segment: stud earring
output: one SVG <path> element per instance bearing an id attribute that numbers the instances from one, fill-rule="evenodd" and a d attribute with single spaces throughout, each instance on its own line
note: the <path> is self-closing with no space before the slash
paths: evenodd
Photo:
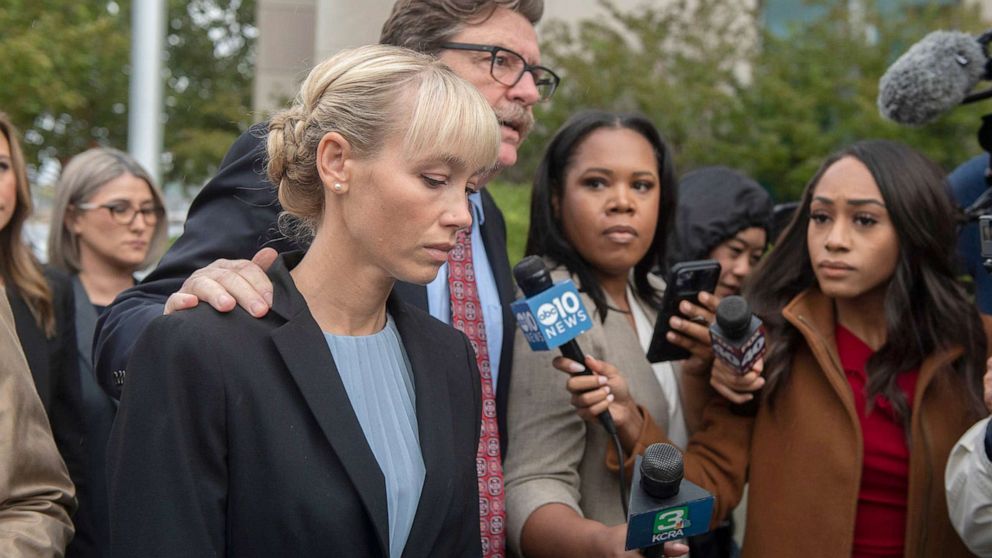
<path id="1" fill-rule="evenodd" d="M 333 187 L 336 192 L 341 192 L 343 188 L 342 184 L 338 183 L 334 183 Z"/>

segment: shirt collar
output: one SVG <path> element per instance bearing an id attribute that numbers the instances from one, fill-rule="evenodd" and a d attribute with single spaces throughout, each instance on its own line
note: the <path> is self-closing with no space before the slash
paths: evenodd
<path id="1" fill-rule="evenodd" d="M 480 190 L 469 195 L 468 197 L 472 205 L 473 211 L 473 218 L 480 226 L 484 223 L 485 217 L 484 215 L 481 194 Z"/>

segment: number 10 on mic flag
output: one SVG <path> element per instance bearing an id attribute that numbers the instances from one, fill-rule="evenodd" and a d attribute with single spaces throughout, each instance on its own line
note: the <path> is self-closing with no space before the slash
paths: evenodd
<path id="1" fill-rule="evenodd" d="M 512 303 L 511 309 L 532 350 L 546 351 L 554 349 L 566 343 L 592 327 L 592 322 L 589 314 L 583 304 L 574 283 L 570 280 L 565 280 L 530 298 L 524 298 Z"/>

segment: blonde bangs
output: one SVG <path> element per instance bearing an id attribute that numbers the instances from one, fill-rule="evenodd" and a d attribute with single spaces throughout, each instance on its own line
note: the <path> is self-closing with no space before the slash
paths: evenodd
<path id="1" fill-rule="evenodd" d="M 409 159 L 434 159 L 456 162 L 471 171 L 489 171 L 496 166 L 501 141 L 499 124 L 494 111 L 481 94 L 474 87 L 445 70 L 434 68 L 421 75 L 419 86 L 413 85 L 416 93 L 412 101 L 410 122 L 404 140 L 405 152 Z"/>

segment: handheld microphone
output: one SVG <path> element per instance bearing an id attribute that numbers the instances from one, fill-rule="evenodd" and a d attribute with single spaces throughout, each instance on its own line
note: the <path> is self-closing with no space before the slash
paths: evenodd
<path id="1" fill-rule="evenodd" d="M 514 278 L 526 297 L 513 303 L 511 308 L 520 328 L 532 350 L 545 351 L 558 348 L 563 356 L 585 366 L 585 356 L 575 339 L 578 335 L 592 328 L 591 318 L 581 301 L 574 283 L 570 280 L 554 284 L 544 263 L 539 256 L 527 256 L 513 268 Z M 608 409 L 597 417 L 609 434 L 615 435 L 617 430 Z M 592 371 L 585 369 L 580 375 L 592 375 Z"/>
<path id="2" fill-rule="evenodd" d="M 642 456 L 638 456 L 635 464 L 629 508 L 626 550 L 641 549 L 662 544 L 668 541 L 702 534 L 708 531 L 714 505 L 714 497 L 698 485 L 684 479 L 684 466 L 681 452 L 670 444 L 656 443 L 648 447 Z"/>
<path id="3" fill-rule="evenodd" d="M 978 39 L 968 34 L 954 31 L 935 31 L 927 35 L 893 63 L 880 79 L 877 105 L 882 116 L 898 123 L 913 126 L 929 123 L 944 113 L 965 102 L 980 99 L 981 93 L 968 98 L 968 94 L 981 80 L 990 78 L 990 63 L 985 51 L 986 35 Z"/>
<path id="4" fill-rule="evenodd" d="M 766 344 L 764 329 L 761 320 L 753 315 L 746 300 L 739 296 L 728 296 L 721 301 L 716 310 L 716 322 L 710 326 L 711 341 L 714 356 L 725 362 L 740 374 L 746 374 L 765 352 Z"/>

